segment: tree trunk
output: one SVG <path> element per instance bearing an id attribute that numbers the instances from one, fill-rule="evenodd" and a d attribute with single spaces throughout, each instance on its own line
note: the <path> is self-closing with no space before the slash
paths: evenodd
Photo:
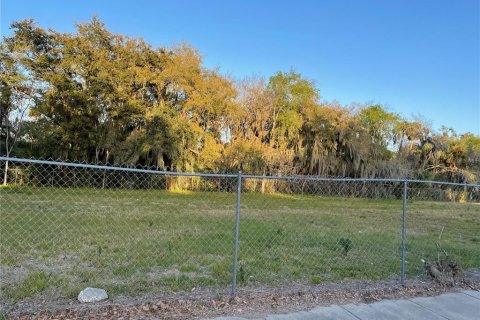
<path id="1" fill-rule="evenodd" d="M 5 186 L 7 185 L 8 171 L 9 166 L 9 162 L 8 159 L 5 163 L 5 168 L 3 181 L 3 185 Z"/>
<path id="2" fill-rule="evenodd" d="M 262 179 L 261 184 L 261 193 L 264 194 L 265 192 L 265 187 L 266 179 Z M 266 172 L 264 169 L 263 174 L 265 177 Z"/>
<path id="3" fill-rule="evenodd" d="M 107 181 L 107 170 L 103 170 L 102 185 L 102 189 L 104 189 L 106 185 Z M 109 157 L 109 153 L 107 149 L 106 152 L 105 162 L 104 165 L 107 166 L 108 166 Z"/>

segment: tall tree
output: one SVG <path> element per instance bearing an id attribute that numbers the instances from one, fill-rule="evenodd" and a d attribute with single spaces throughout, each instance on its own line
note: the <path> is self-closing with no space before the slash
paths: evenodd
<path id="1" fill-rule="evenodd" d="M 201 53 L 187 44 L 170 47 L 153 47 L 142 39 L 111 33 L 100 20 L 94 17 L 90 22 L 79 24 L 74 33 L 61 33 L 40 28 L 31 19 L 12 23 L 13 34 L 2 39 L 0 54 L 1 153 L 9 155 L 13 153 L 80 161 L 155 166 L 162 169 L 184 171 L 243 171 L 271 175 L 302 174 L 359 177 L 414 177 L 458 181 L 479 181 L 480 175 L 478 136 L 470 134 L 459 135 L 446 129 L 438 134 L 420 119 L 407 120 L 379 105 L 364 105 L 347 107 L 334 103 L 319 103 L 320 95 L 315 83 L 294 70 L 276 73 L 267 79 L 255 78 L 237 82 L 223 75 L 217 69 L 204 68 Z"/>
<path id="2" fill-rule="evenodd" d="M 32 105 L 35 98 L 35 87 L 27 74 L 23 71 L 18 57 L 12 47 L 4 43 L 0 44 L 0 139 L 0 154 L 10 157 L 12 151 L 16 146 L 23 133 L 24 123 L 28 115 L 29 110 Z M 7 185 L 9 162 L 5 161 L 3 180 L 3 184 Z"/>

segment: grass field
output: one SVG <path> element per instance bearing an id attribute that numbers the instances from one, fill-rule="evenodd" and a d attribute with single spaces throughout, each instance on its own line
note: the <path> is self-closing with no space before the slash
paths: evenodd
<path id="1" fill-rule="evenodd" d="M 176 292 L 207 286 L 226 288 L 231 283 L 235 216 L 235 193 L 222 192 L 174 192 L 155 190 L 66 189 L 47 187 L 0 187 L 0 217 L 2 292 L 3 299 L 16 300 L 40 295 L 50 297 L 74 297 L 85 286 L 103 287 L 112 295 Z M 402 211 L 401 200 L 386 200 L 274 194 L 242 193 L 241 206 L 238 285 L 259 285 L 276 286 L 293 282 L 316 283 L 346 279 L 381 279 L 398 278 L 400 272 Z M 442 202 L 408 201 L 407 264 L 408 276 L 422 273 L 421 258 L 433 259 L 436 255 L 435 242 L 443 226 L 442 248 L 467 268 L 480 266 L 480 205 Z"/>

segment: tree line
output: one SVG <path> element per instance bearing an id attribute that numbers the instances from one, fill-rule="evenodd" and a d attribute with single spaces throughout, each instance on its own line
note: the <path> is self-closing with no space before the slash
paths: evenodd
<path id="1" fill-rule="evenodd" d="M 155 48 L 142 39 L 111 33 L 98 18 L 93 18 L 90 22 L 77 25 L 76 33 L 63 33 L 38 27 L 32 19 L 11 23 L 12 35 L 3 38 L 0 47 L 0 91 L 1 155 L 60 159 L 70 161 L 153 167 L 163 170 L 195 172 L 244 172 L 269 175 L 309 175 L 355 177 L 383 177 L 431 179 L 476 183 L 480 181 L 480 137 L 470 133 L 459 135 L 453 129 L 445 127 L 437 133 L 422 119 L 410 120 L 379 105 L 343 106 L 337 103 L 322 102 L 319 91 L 314 82 L 294 71 L 278 72 L 268 78 L 254 77 L 239 81 L 203 66 L 201 54 L 188 44 Z"/>

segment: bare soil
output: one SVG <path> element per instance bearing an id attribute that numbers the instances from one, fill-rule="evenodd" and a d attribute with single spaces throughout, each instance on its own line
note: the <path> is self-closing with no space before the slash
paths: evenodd
<path id="1" fill-rule="evenodd" d="M 398 281 L 347 281 L 331 283 L 323 283 L 315 286 L 298 284 L 287 287 L 277 288 L 242 288 L 238 290 L 238 295 L 232 299 L 227 292 L 209 290 L 196 290 L 188 294 L 181 294 L 171 297 L 151 296 L 134 299 L 126 297 L 117 297 L 101 303 L 89 304 L 83 304 L 73 301 L 55 304 L 43 304 L 38 302 L 26 301 L 12 305 L 2 304 L 2 309 L 8 319 L 184 319 L 200 319 L 221 316 L 240 316 L 248 318 L 260 317 L 270 314 L 293 312 L 312 308 L 318 306 L 325 306 L 335 304 L 358 303 L 370 303 L 385 299 L 395 299 L 419 296 L 432 296 L 447 292 L 469 289 L 480 290 L 480 268 L 466 272 L 464 281 L 453 287 L 444 286 L 425 277 L 408 280 L 403 287 Z"/>

